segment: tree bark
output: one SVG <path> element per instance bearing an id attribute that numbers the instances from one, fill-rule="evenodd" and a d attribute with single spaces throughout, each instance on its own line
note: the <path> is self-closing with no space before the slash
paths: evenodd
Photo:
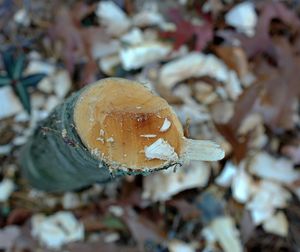
<path id="1" fill-rule="evenodd" d="M 29 181 L 31 185 L 39 189 L 54 192 L 73 190 L 89 185 L 96 182 L 105 182 L 110 181 L 112 177 L 106 164 L 94 158 L 81 141 L 76 131 L 73 119 L 73 112 L 75 104 L 82 91 L 79 91 L 70 97 L 63 103 L 57 107 L 45 120 L 41 122 L 22 151 L 20 161 L 24 175 Z"/>

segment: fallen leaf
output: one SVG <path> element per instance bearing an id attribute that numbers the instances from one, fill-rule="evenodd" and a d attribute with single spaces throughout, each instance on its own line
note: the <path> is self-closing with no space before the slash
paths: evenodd
<path id="1" fill-rule="evenodd" d="M 285 145 L 287 146 L 283 146 L 281 152 L 286 155 L 290 157 L 295 164 L 299 164 L 300 162 L 300 145 L 296 146 L 292 145 Z"/>
<path id="2" fill-rule="evenodd" d="M 10 213 L 7 220 L 7 225 L 22 225 L 31 215 L 32 214 L 31 211 L 23 208 L 14 208 Z"/>
<path id="3" fill-rule="evenodd" d="M 285 38 L 277 38 L 274 47 L 276 58 L 278 58 L 278 69 L 272 66 L 264 60 L 260 61 L 260 64 L 257 64 L 258 77 L 258 81 L 245 90 L 238 100 L 235 106 L 235 112 L 229 123 L 234 131 L 238 129 L 244 119 L 252 112 L 257 112 L 263 116 L 264 123 L 270 127 L 274 131 L 282 129 L 293 129 L 295 122 L 296 109 L 295 105 L 300 94 L 297 76 L 300 70 L 300 57 L 294 54 L 293 49 Z"/>
<path id="4" fill-rule="evenodd" d="M 213 27 L 210 18 L 203 19 L 203 24 L 199 25 L 195 25 L 190 22 L 183 17 L 181 13 L 178 9 L 174 9 L 170 10 L 170 19 L 175 23 L 176 27 L 176 31 L 169 31 L 161 32 L 160 35 L 162 38 L 173 39 L 174 41 L 174 50 L 178 49 L 183 45 L 187 43 L 192 40 L 193 36 L 197 37 L 196 38 L 195 45 L 195 51 L 199 51 L 203 50 L 208 43 L 213 39 Z"/>
<path id="5" fill-rule="evenodd" d="M 241 41 L 247 53 L 250 57 L 256 54 L 263 52 L 267 52 L 271 57 L 274 51 L 274 47 L 269 33 L 271 21 L 276 18 L 280 20 L 294 28 L 299 28 L 300 22 L 298 18 L 294 12 L 285 7 L 284 3 L 270 1 L 263 5 L 259 19 L 257 25 L 256 36 L 252 39 Z"/>
<path id="6" fill-rule="evenodd" d="M 240 34 L 237 34 L 233 32 L 225 32 L 221 31 L 220 34 L 222 36 L 226 39 L 232 41 L 233 38 L 240 40 L 242 46 L 245 50 L 250 59 L 256 55 L 265 53 L 271 57 L 275 59 L 276 58 L 274 45 L 270 33 L 270 27 L 272 19 L 278 19 L 291 27 L 295 30 L 299 29 L 300 25 L 300 21 L 296 15 L 295 12 L 287 8 L 283 3 L 279 2 L 272 1 L 268 1 L 261 4 L 261 12 L 258 19 L 255 33 L 254 37 L 249 38 Z"/>
<path id="7" fill-rule="evenodd" d="M 94 59 L 92 54 L 93 44 L 100 41 L 108 43 L 110 39 L 105 32 L 104 28 L 100 27 L 84 27 L 80 22 L 82 18 L 95 10 L 96 6 L 94 5 L 87 5 L 84 3 L 76 3 L 73 8 L 69 9 L 62 7 L 57 11 L 54 24 L 49 30 L 50 37 L 54 40 L 60 40 L 62 43 L 61 54 L 67 69 L 71 76 L 74 74 L 76 64 L 86 61 L 86 64 L 81 72 L 80 81 L 80 85 L 84 85 L 92 82 L 96 80 L 97 64 Z"/>
<path id="8" fill-rule="evenodd" d="M 179 214 L 184 218 L 182 219 L 188 220 L 192 219 L 199 218 L 200 213 L 196 206 L 193 204 L 183 199 L 173 199 L 166 202 L 166 205 L 174 207 L 178 210 Z"/>
<path id="9" fill-rule="evenodd" d="M 288 220 L 289 224 L 289 236 L 293 241 L 295 249 L 296 248 L 300 247 L 300 208 L 299 201 L 295 202 L 293 202 L 287 207 L 286 212 L 286 216 Z"/>
<path id="10" fill-rule="evenodd" d="M 117 217 L 112 215 L 107 215 L 103 220 L 103 225 L 107 228 L 111 230 L 118 230 L 122 231 L 126 230 L 126 226 L 124 224 L 120 219 L 120 218 Z"/>
<path id="11" fill-rule="evenodd" d="M 260 94 L 258 94 L 258 100 L 252 109 L 262 114 L 265 122 L 273 131 L 280 129 L 292 129 L 295 123 L 294 116 L 297 112 L 295 105 L 300 94 L 300 88 L 297 77 L 300 70 L 300 57 L 294 54 L 293 49 L 288 41 L 283 38 L 278 38 L 276 41 L 275 49 L 278 60 L 278 69 L 276 74 L 270 74 L 275 71 L 271 71 L 268 78 L 259 82 L 259 85 L 263 87 Z"/>
<path id="12" fill-rule="evenodd" d="M 222 45 L 223 46 L 218 46 L 214 47 L 214 50 L 217 56 L 223 60 L 229 68 L 234 70 L 239 76 L 239 78 L 243 78 L 244 77 L 248 74 L 249 68 L 248 64 L 248 60 L 244 50 L 240 47 L 238 47 Z"/>
<path id="13" fill-rule="evenodd" d="M 144 246 L 146 241 L 162 242 L 164 241 L 164 237 L 161 230 L 159 228 L 154 222 L 149 220 L 149 219 L 137 214 L 134 210 L 129 207 L 124 207 L 125 212 L 122 218 L 127 225 L 132 234 L 132 235 L 137 242 L 139 247 L 140 251 L 144 251 Z"/>
<path id="14" fill-rule="evenodd" d="M 67 245 L 67 251 L 74 252 L 83 252 L 81 251 L 88 252 L 102 251 L 109 252 L 114 252 L 118 251 L 127 252 L 140 252 L 140 250 L 134 246 L 124 246 L 120 245 L 120 246 L 113 243 L 105 243 L 105 241 L 97 241 L 95 242 L 80 242 L 74 243 Z"/>
<path id="15" fill-rule="evenodd" d="M 233 157 L 232 158 L 234 162 L 238 163 L 245 158 L 246 155 L 248 151 L 248 145 L 250 137 L 250 134 L 246 134 L 248 135 L 242 137 L 238 137 L 237 131 L 233 125 L 232 127 L 231 120 L 229 123 L 225 124 L 219 124 L 215 123 L 215 125 L 220 134 L 229 142 L 232 147 L 232 153 Z"/>
<path id="16" fill-rule="evenodd" d="M 104 223 L 103 224 L 103 219 L 98 217 L 99 216 L 95 216 L 91 214 L 90 215 L 83 217 L 81 220 L 84 226 L 84 230 L 87 232 L 100 232 L 106 229 L 106 227 Z"/>

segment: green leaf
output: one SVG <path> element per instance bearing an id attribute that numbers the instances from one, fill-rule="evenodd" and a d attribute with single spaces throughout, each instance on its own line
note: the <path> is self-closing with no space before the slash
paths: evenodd
<path id="1" fill-rule="evenodd" d="M 13 79 L 14 60 L 13 57 L 11 50 L 8 50 L 2 53 L 2 55 L 3 63 L 6 71 L 9 78 Z"/>
<path id="2" fill-rule="evenodd" d="M 24 70 L 25 55 L 22 53 L 21 53 L 15 62 L 13 69 L 13 77 L 15 80 L 19 80 L 21 78 L 23 70 Z"/>
<path id="3" fill-rule="evenodd" d="M 21 82 L 18 82 L 16 86 L 16 94 L 19 98 L 25 110 L 30 114 L 31 114 L 31 109 L 30 98 L 27 89 L 23 86 Z"/>
<path id="4" fill-rule="evenodd" d="M 37 86 L 37 84 L 47 75 L 45 74 L 31 74 L 33 75 L 29 75 L 21 79 L 22 85 L 25 87 L 33 87 Z"/>
<path id="5" fill-rule="evenodd" d="M 126 225 L 118 218 L 112 215 L 108 215 L 108 217 L 107 215 L 103 221 L 103 223 L 107 228 L 117 230 L 126 230 Z"/>
<path id="6" fill-rule="evenodd" d="M 0 74 L 0 87 L 5 86 L 10 84 L 11 80 L 10 78 L 6 76 L 1 76 Z"/>

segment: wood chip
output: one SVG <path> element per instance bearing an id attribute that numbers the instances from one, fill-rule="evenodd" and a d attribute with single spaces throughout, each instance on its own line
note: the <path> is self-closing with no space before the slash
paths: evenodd
<path id="1" fill-rule="evenodd" d="M 269 233 L 270 233 L 284 237 L 287 237 L 288 233 L 288 221 L 285 215 L 282 211 L 280 211 L 274 215 L 265 221 L 264 220 L 263 226 L 264 230 Z"/>
<path id="2" fill-rule="evenodd" d="M 274 213 L 276 208 L 284 208 L 291 197 L 291 194 L 279 184 L 271 181 L 264 180 L 259 183 L 253 196 L 251 200 L 247 203 L 246 208 L 250 210 L 251 216 L 253 221 L 255 225 L 260 225 L 264 221 L 271 217 Z"/>
<path id="3" fill-rule="evenodd" d="M 249 36 L 253 36 L 255 33 L 255 29 L 257 21 L 257 15 L 255 9 L 255 7 L 253 3 L 249 1 L 250 2 L 243 2 L 234 6 L 225 16 L 225 19 L 226 23 L 234 27 L 239 31 L 244 33 Z"/>
<path id="4" fill-rule="evenodd" d="M 143 198 L 148 199 L 152 201 L 164 201 L 170 199 L 174 195 L 185 190 L 193 188 L 197 188 L 202 187 L 206 185 L 209 179 L 211 169 L 205 162 L 193 161 L 189 163 L 187 163 L 182 167 L 181 167 L 175 172 L 171 169 L 166 170 L 156 174 L 150 176 L 144 177 L 143 188 Z"/>
<path id="5" fill-rule="evenodd" d="M 170 252 L 195 252 L 196 250 L 192 244 L 189 244 L 182 241 L 177 240 L 173 240 L 168 243 L 168 248 Z"/>
<path id="6" fill-rule="evenodd" d="M 171 89 L 178 83 L 186 79 L 194 77 L 209 76 L 215 79 L 224 83 L 227 91 L 229 95 L 232 99 L 236 99 L 242 91 L 240 83 L 236 73 L 228 68 L 220 59 L 213 55 L 207 55 L 200 53 L 190 53 L 180 58 L 172 61 L 171 61 L 163 66 L 160 71 L 159 80 L 160 84 L 169 89 Z"/>
<path id="7" fill-rule="evenodd" d="M 164 132 L 168 130 L 170 128 L 171 124 L 171 123 L 166 117 L 165 119 L 162 126 L 161 125 L 160 132 Z"/>
<path id="8" fill-rule="evenodd" d="M 250 175 L 246 172 L 244 167 L 240 165 L 239 169 L 235 175 L 233 179 L 231 188 L 233 197 L 237 202 L 242 203 L 246 203 L 249 199 L 253 193 L 254 189 L 253 181 Z"/>
<path id="9" fill-rule="evenodd" d="M 216 161 L 224 158 L 225 154 L 224 151 L 219 145 L 212 141 L 204 140 L 199 140 L 185 139 L 185 145 L 186 147 L 185 154 L 189 160 L 210 161 Z"/>
<path id="10" fill-rule="evenodd" d="M 120 53 L 120 57 L 122 65 L 125 70 L 130 70 L 137 69 L 150 63 L 151 63 L 162 60 L 163 59 L 170 53 L 172 49 L 170 45 L 158 42 L 147 42 L 149 43 L 145 43 L 138 45 L 126 48 L 121 49 Z"/>
<path id="11" fill-rule="evenodd" d="M 3 179 L 0 183 L 0 202 L 4 202 L 7 201 L 14 190 L 15 189 L 15 185 L 12 180 L 8 179 Z"/>
<path id="12" fill-rule="evenodd" d="M 220 245 L 225 252 L 242 252 L 243 250 L 238 231 L 236 227 L 235 226 L 233 219 L 231 217 L 227 217 L 223 216 L 225 217 L 219 217 L 214 220 L 211 224 L 211 228 L 215 234 L 218 241 Z"/>
<path id="13" fill-rule="evenodd" d="M 11 87 L 1 87 L 0 92 L 0 108 L 1 106 L 0 113 L 0 119 L 3 119 L 14 115 L 22 111 L 23 109 L 21 104 L 16 96 L 12 90 Z"/>
<path id="14" fill-rule="evenodd" d="M 116 4 L 112 1 L 103 1 L 99 2 L 98 7 L 96 11 L 96 15 L 98 16 L 99 20 L 106 28 L 108 33 L 112 35 L 119 36 L 124 33 L 129 29 L 130 25 L 130 21 L 125 12 Z"/>
<path id="15" fill-rule="evenodd" d="M 71 88 L 72 85 L 70 77 L 67 71 L 63 70 L 62 70 L 58 72 L 53 76 L 54 90 L 55 94 L 60 98 L 64 98 L 69 92 Z"/>
<path id="16" fill-rule="evenodd" d="M 41 214 L 37 214 L 33 216 L 31 222 L 32 224 L 32 228 L 31 232 L 33 236 L 38 238 L 40 242 L 48 247 L 48 248 L 57 249 L 61 248 L 66 243 L 74 241 L 83 240 L 84 236 L 84 229 L 83 224 L 77 221 L 73 214 L 65 211 L 61 211 L 51 216 L 47 217 Z"/>
<path id="17" fill-rule="evenodd" d="M 281 158 L 277 159 L 265 152 L 261 152 L 256 155 L 253 158 L 250 165 L 250 172 L 261 178 L 274 180 L 286 184 L 290 184 L 292 183 L 300 178 L 300 173 L 294 169 L 293 162 L 285 158 Z"/>
<path id="18" fill-rule="evenodd" d="M 238 170 L 236 166 L 230 161 L 227 161 L 220 175 L 217 177 L 215 181 L 217 185 L 225 187 L 229 187 L 231 184 L 232 180 L 236 174 Z"/>
<path id="19" fill-rule="evenodd" d="M 151 160 L 152 159 L 171 160 L 176 160 L 178 159 L 178 155 L 177 154 L 172 146 L 168 144 L 168 142 L 161 138 L 160 138 L 157 140 L 149 146 L 146 146 L 144 149 L 145 154 L 146 158 Z"/>

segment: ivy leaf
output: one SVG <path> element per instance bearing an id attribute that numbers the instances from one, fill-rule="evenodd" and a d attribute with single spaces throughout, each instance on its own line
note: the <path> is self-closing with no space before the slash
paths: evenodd
<path id="1" fill-rule="evenodd" d="M 13 79 L 15 79 L 16 80 L 21 78 L 23 70 L 24 70 L 25 55 L 24 54 L 20 54 L 16 61 L 14 62 L 13 71 Z"/>
<path id="2" fill-rule="evenodd" d="M 4 67 L 8 77 L 12 79 L 13 79 L 13 72 L 14 60 L 12 55 L 11 50 L 8 50 L 4 52 L 3 51 L 2 56 Z"/>
<path id="3" fill-rule="evenodd" d="M 45 74 L 31 74 L 33 75 L 29 75 L 23 78 L 22 79 L 21 81 L 24 86 L 27 87 L 36 87 L 39 82 L 47 75 Z"/>
<path id="4" fill-rule="evenodd" d="M 36 87 L 39 82 L 47 75 L 43 74 L 34 74 L 26 76 L 23 76 L 23 72 L 25 67 L 25 55 L 22 53 L 15 55 L 12 49 L 10 49 L 2 53 L 3 64 L 7 75 L 0 76 L 0 87 L 4 86 L 11 85 L 11 86 L 15 93 L 19 98 L 25 110 L 30 114 L 31 110 L 30 95 L 29 96 L 28 88 L 32 87 Z"/>
<path id="5" fill-rule="evenodd" d="M 199 51 L 203 50 L 206 46 L 213 38 L 213 27 L 210 19 L 206 17 L 203 21 L 203 24 L 199 25 L 192 24 L 191 22 L 183 18 L 182 15 L 178 9 L 171 9 L 170 14 L 171 20 L 175 23 L 176 27 L 176 31 L 166 32 L 160 32 L 161 37 L 174 40 L 174 50 L 178 49 L 183 45 L 189 42 L 195 37 L 195 50 Z"/>
<path id="6" fill-rule="evenodd" d="M 15 87 L 15 92 L 16 94 L 19 98 L 25 110 L 30 114 L 31 112 L 31 108 L 30 97 L 28 92 L 25 86 L 23 86 L 21 82 L 18 82 Z"/>
<path id="7" fill-rule="evenodd" d="M 9 78 L 6 76 L 0 76 L 0 87 L 5 86 L 10 84 L 10 78 Z"/>

